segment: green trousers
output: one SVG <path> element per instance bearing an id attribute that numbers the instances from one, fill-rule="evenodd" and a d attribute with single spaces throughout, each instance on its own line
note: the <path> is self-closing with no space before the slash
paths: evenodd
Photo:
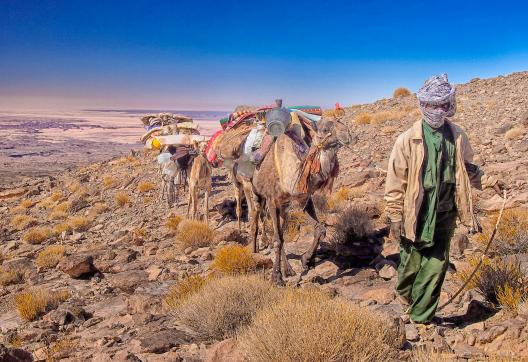
<path id="1" fill-rule="evenodd" d="M 433 245 L 425 248 L 420 248 L 420 242 L 414 243 L 407 239 L 403 238 L 400 247 L 400 264 L 398 268 L 398 278 L 396 290 L 400 295 L 411 302 L 410 311 L 410 317 L 413 322 L 426 323 L 431 321 L 435 314 L 439 302 L 441 290 L 448 266 L 450 242 L 456 226 L 456 212 L 438 213 L 434 236 Z"/>

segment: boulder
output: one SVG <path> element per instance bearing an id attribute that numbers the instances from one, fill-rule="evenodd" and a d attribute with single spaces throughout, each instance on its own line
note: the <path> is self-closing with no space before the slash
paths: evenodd
<path id="1" fill-rule="evenodd" d="M 187 342 L 190 340 L 189 336 L 184 332 L 180 330 L 176 329 L 168 329 L 151 333 L 139 338 L 141 352 L 146 353 L 154 353 L 159 354 L 167 352 L 171 349 Z"/>
<path id="2" fill-rule="evenodd" d="M 94 274 L 97 270 L 93 263 L 93 256 L 89 254 L 76 254 L 67 256 L 62 259 L 57 266 L 57 269 L 67 274 L 73 278 L 81 278 L 90 276 Z"/>
<path id="3" fill-rule="evenodd" d="M 112 274 L 107 277 L 112 287 L 119 289 L 126 292 L 131 293 L 136 289 L 136 287 L 145 282 L 148 281 L 148 275 L 145 271 L 141 270 L 133 270 Z"/>
<path id="4" fill-rule="evenodd" d="M 236 362 L 241 362 L 245 360 L 243 358 L 236 348 L 236 342 L 234 338 L 230 338 L 219 342 L 213 345 L 207 352 L 205 359 L 206 362 L 221 362 L 225 361 Z"/>
<path id="5" fill-rule="evenodd" d="M 0 361 L 5 362 L 28 362 L 34 360 L 30 353 L 24 350 L 16 348 L 9 348 L 0 343 Z"/>

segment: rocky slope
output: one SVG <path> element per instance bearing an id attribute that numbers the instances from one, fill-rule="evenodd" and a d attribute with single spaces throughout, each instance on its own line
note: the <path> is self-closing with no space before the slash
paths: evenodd
<path id="1" fill-rule="evenodd" d="M 175 232 L 166 226 L 170 215 L 186 215 L 186 196 L 180 196 L 178 206 L 170 208 L 158 199 L 161 187 L 153 154 L 141 153 L 69 171 L 58 177 L 27 179 L 0 192 L 0 263 L 4 277 L 18 273 L 13 281 L 3 283 L 0 292 L 0 357 L 20 348 L 29 352 L 35 360 L 106 361 L 168 361 L 229 360 L 215 341 L 198 340 L 193 331 L 182 325 L 168 310 L 162 299 L 172 284 L 188 275 L 207 275 L 216 252 L 222 245 L 246 241 L 246 231 L 236 232 L 234 221 L 217 228 L 212 246 L 183 250 L 177 247 Z M 476 160 L 486 171 L 503 179 L 513 190 L 507 207 L 528 207 L 528 134 L 528 71 L 504 77 L 473 81 L 458 88 L 458 111 L 455 120 L 466 129 L 476 154 Z M 335 226 L 346 205 L 364 205 L 381 209 L 386 162 L 395 138 L 419 117 L 413 95 L 402 98 L 381 100 L 374 103 L 347 108 L 345 118 L 356 139 L 355 145 L 340 151 L 341 172 L 336 187 L 346 187 L 346 196 L 332 195 L 333 207 L 323 214 L 328 224 Z M 402 351 L 401 358 L 410 358 L 412 347 L 424 346 L 448 355 L 474 359 L 489 355 L 528 356 L 528 316 L 521 314 L 514 317 L 502 311 L 489 310 L 475 291 L 464 292 L 440 314 L 448 318 L 442 325 L 424 329 L 406 323 L 407 351 Z M 295 256 L 307 249 L 311 239 L 310 227 L 301 222 L 296 241 L 286 244 L 296 275 L 288 280 L 290 286 L 316 285 L 359 306 L 379 311 L 395 318 L 405 313 L 395 298 L 394 288 L 398 246 L 385 238 L 381 254 L 370 266 L 358 265 L 336 256 L 331 244 L 333 227 L 319 252 L 316 267 L 304 274 Z M 60 299 L 50 311 L 31 322 L 22 319 L 15 308 L 15 296 L 35 288 L 48 291 L 67 291 L 68 297 Z M 467 264 L 466 257 L 472 254 L 475 246 L 462 236 L 457 236 L 452 246 L 452 264 L 442 294 L 442 301 L 447 300 L 460 286 L 453 271 Z M 211 206 L 233 198 L 231 185 L 223 170 L 215 170 Z M 475 191 L 479 213 L 483 217 L 500 207 L 501 201 L 490 191 Z M 57 266 L 46 267 L 38 258 L 40 252 L 53 245 L 64 247 L 64 255 Z M 29 238 L 26 231 L 35 226 L 52 230 L 42 241 Z M 358 115 L 371 116 L 368 124 L 357 124 Z M 215 227 L 222 217 L 216 208 L 212 213 Z M 383 215 L 378 214 L 375 221 L 377 228 L 383 228 Z M 64 226 L 65 222 L 76 220 L 72 229 Z M 269 266 L 268 257 L 263 256 L 259 263 Z M 525 271 L 528 258 L 520 255 Z M 115 194 L 124 194 L 122 201 L 120 206 Z"/>

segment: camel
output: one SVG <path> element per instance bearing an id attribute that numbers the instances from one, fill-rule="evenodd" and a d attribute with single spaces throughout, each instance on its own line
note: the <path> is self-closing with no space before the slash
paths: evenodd
<path id="1" fill-rule="evenodd" d="M 203 142 L 201 145 L 195 142 L 195 149 L 197 150 L 198 154 L 193 161 L 188 180 L 189 190 L 189 195 L 187 213 L 187 217 L 195 220 L 197 217 L 197 209 L 200 191 L 204 191 L 205 196 L 204 205 L 204 214 L 205 222 L 209 225 L 209 197 L 212 187 L 212 169 L 204 153 L 205 144 Z M 189 215 L 192 209 L 192 216 Z"/>
<path id="2" fill-rule="evenodd" d="M 318 124 L 318 130 L 314 141 L 307 154 L 299 155 L 293 141 L 285 134 L 279 136 L 259 167 L 253 175 L 252 182 L 253 200 L 254 206 L 250 215 L 251 231 L 251 247 L 253 252 L 257 252 L 257 240 L 259 225 L 259 217 L 266 206 L 272 218 L 273 232 L 274 263 L 272 274 L 272 279 L 276 284 L 284 285 L 283 277 L 295 275 L 287 259 L 284 249 L 283 231 L 287 229 L 289 208 L 292 203 L 297 202 L 315 223 L 313 242 L 309 248 L 302 256 L 302 265 L 305 270 L 312 264 L 319 243 L 326 235 L 325 225 L 318 219 L 311 196 L 315 192 L 331 185 L 338 172 L 337 152 L 340 147 L 350 142 L 350 133 L 338 125 L 347 127 L 336 119 L 322 119 Z M 316 161 L 311 163 L 306 160 Z M 312 167 L 316 165 L 321 167 Z"/>

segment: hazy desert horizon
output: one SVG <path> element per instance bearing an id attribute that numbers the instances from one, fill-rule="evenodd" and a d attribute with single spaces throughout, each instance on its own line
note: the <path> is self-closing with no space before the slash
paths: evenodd
<path id="1" fill-rule="evenodd" d="M 144 146 L 138 140 L 145 130 L 139 119 L 144 114 L 166 111 L 173 113 L 181 113 L 191 117 L 200 125 L 200 132 L 205 135 L 211 135 L 219 126 L 217 121 L 226 113 L 221 111 L 190 111 L 151 109 L 123 109 L 39 110 L 0 110 L 0 183 L 5 184 L 14 182 L 25 176 L 38 176 L 53 175 L 72 166 L 79 166 L 108 159 L 128 153 L 132 149 L 139 149 Z"/>

